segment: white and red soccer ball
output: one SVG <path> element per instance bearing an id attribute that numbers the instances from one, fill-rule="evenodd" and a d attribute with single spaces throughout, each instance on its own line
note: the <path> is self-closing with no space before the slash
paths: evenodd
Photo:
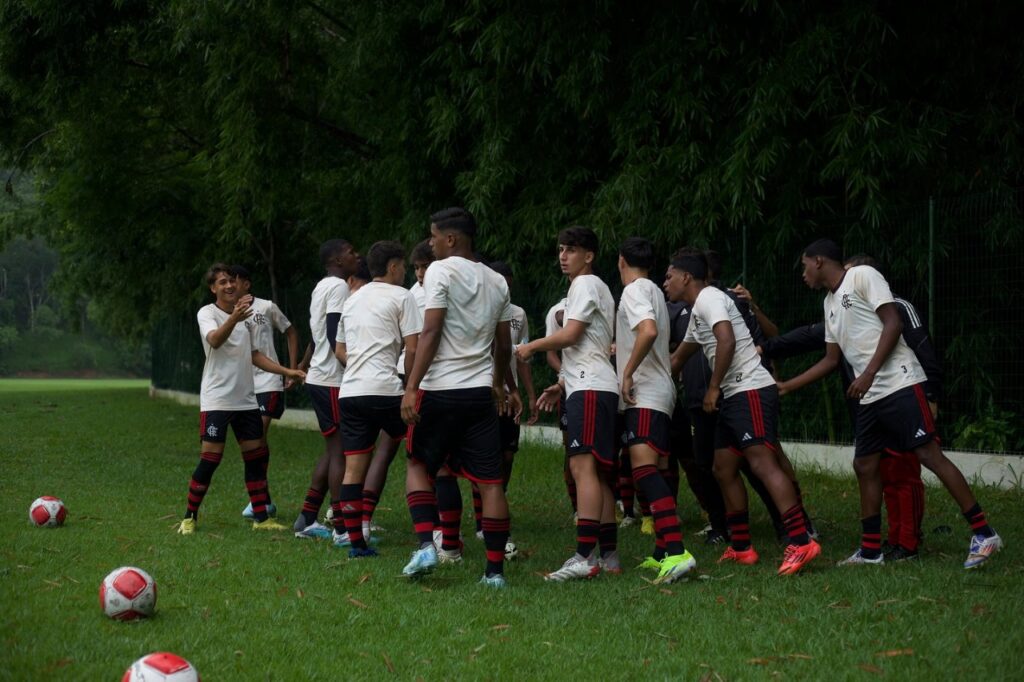
<path id="1" fill-rule="evenodd" d="M 51 496 L 43 496 L 38 498 L 31 504 L 29 512 L 29 517 L 32 523 L 39 527 L 57 527 L 63 525 L 67 514 L 65 505 L 59 498 Z"/>
<path id="2" fill-rule="evenodd" d="M 131 620 L 151 616 L 155 610 L 157 594 L 156 583 L 148 573 L 139 568 L 127 566 L 118 568 L 108 574 L 101 584 L 99 591 L 100 605 L 106 615 L 117 620 Z"/>
<path id="3" fill-rule="evenodd" d="M 134 662 L 124 675 L 121 682 L 200 682 L 200 677 L 196 669 L 185 659 L 172 653 L 159 652 L 148 655 Z"/>

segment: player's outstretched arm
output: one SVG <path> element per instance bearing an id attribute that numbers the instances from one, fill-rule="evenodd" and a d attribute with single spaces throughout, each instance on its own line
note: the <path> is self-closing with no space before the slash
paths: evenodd
<path id="1" fill-rule="evenodd" d="M 295 369 L 287 368 L 275 362 L 259 351 L 254 350 L 251 357 L 253 365 L 265 371 L 283 376 L 290 379 L 300 381 L 304 381 L 306 375 L 304 371 Z"/>
<path id="2" fill-rule="evenodd" d="M 778 388 L 781 396 L 793 392 L 828 375 L 838 367 L 841 360 L 841 354 L 838 344 L 832 343 L 827 343 L 825 356 L 814 365 L 801 374 L 786 381 L 778 382 Z"/>
<path id="3" fill-rule="evenodd" d="M 289 367 L 293 368 L 298 368 L 299 358 L 299 339 L 298 332 L 293 324 L 285 332 L 289 358 Z"/>
<path id="4" fill-rule="evenodd" d="M 573 319 L 569 319 L 564 327 L 554 334 L 518 346 L 516 350 L 516 357 L 525 362 L 536 352 L 557 351 L 577 344 L 582 338 L 586 329 L 586 323 Z"/>
<path id="5" fill-rule="evenodd" d="M 698 351 L 700 347 L 699 344 L 691 342 L 681 342 L 673 352 L 670 359 L 672 376 L 677 377 L 686 363 L 692 355 Z"/>
<path id="6" fill-rule="evenodd" d="M 438 349 L 446 313 L 446 308 L 431 308 L 424 311 L 424 320 L 418 343 L 412 368 L 407 377 L 406 387 L 401 406 L 402 417 L 405 422 L 411 424 L 418 422 L 419 415 L 416 409 L 417 395 L 420 384 L 435 356 Z"/>
<path id="7" fill-rule="evenodd" d="M 530 364 L 517 358 L 517 368 L 520 379 L 520 383 L 524 389 L 528 400 L 529 418 L 526 424 L 531 425 L 535 424 L 538 418 L 537 399 Z"/>

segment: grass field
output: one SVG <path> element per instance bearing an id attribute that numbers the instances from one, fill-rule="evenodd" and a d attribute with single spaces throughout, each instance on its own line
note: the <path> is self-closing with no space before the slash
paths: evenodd
<path id="1" fill-rule="evenodd" d="M 399 577 L 413 544 L 403 493 L 404 465 L 397 458 L 377 520 L 386 527 L 379 559 L 354 562 L 328 544 L 253 533 L 239 516 L 246 500 L 238 451 L 231 445 L 203 506 L 198 534 L 187 538 L 174 534 L 197 453 L 195 409 L 149 399 L 144 389 L 99 385 L 86 392 L 84 383 L 0 382 L 0 633 L 0 679 L 115 679 L 138 657 L 155 649 L 177 652 L 193 662 L 206 680 L 312 680 L 395 677 L 401 679 L 757 679 L 780 676 L 802 679 L 942 678 L 1019 679 L 1024 575 L 1022 494 L 1010 491 L 980 490 L 982 501 L 1009 546 L 986 569 L 969 574 L 960 568 L 968 542 L 964 523 L 944 492 L 929 489 L 926 529 L 949 525 L 953 534 L 929 533 L 920 564 L 844 570 L 832 566 L 857 546 L 857 503 L 853 481 L 804 472 L 803 486 L 823 537 L 824 558 L 804 575 L 786 579 L 774 575 L 781 553 L 762 509 L 753 506 L 754 538 L 764 561 L 757 567 L 715 566 L 718 553 L 691 539 L 702 578 L 666 587 L 651 586 L 637 570 L 576 584 L 546 584 L 539 574 L 557 567 L 572 550 L 573 530 L 556 451 L 529 447 L 520 452 L 510 494 L 514 533 L 523 557 L 508 568 L 511 590 L 495 593 L 478 588 L 484 553 L 472 536 L 472 513 L 466 504 L 467 562 L 414 583 Z M 318 433 L 279 429 L 271 432 L 271 486 L 283 520 L 290 524 L 307 485 L 310 464 L 322 449 Z M 145 623 L 108 621 L 98 609 L 97 589 L 106 572 L 125 563 L 149 570 L 159 584 L 158 613 Z M 44 493 L 62 497 L 69 508 L 69 523 L 59 530 L 35 529 L 26 520 L 30 502 Z M 640 559 L 649 548 L 649 538 L 630 528 L 619 535 L 623 557 Z M 687 492 L 680 507 L 688 537 L 703 525 Z"/>

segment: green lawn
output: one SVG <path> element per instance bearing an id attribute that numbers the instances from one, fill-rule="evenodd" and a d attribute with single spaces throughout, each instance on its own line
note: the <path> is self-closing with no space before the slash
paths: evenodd
<path id="1" fill-rule="evenodd" d="M 803 487 L 823 535 L 824 557 L 808 574 L 786 579 L 774 575 L 781 554 L 761 509 L 754 505 L 754 537 L 764 561 L 757 567 L 716 566 L 717 553 L 692 540 L 702 578 L 663 588 L 650 585 L 637 570 L 578 584 L 545 584 L 539 574 L 559 566 L 575 540 L 557 452 L 529 447 L 520 453 L 510 495 L 514 533 L 524 555 L 508 571 L 512 589 L 498 594 L 478 588 L 484 552 L 471 533 L 471 511 L 466 504 L 467 562 L 415 583 L 399 577 L 413 543 L 403 492 L 404 465 L 397 459 L 378 519 L 386 528 L 378 559 L 352 562 L 328 544 L 253 533 L 239 516 L 246 501 L 238 452 L 231 445 L 202 510 L 199 533 L 189 538 L 174 534 L 197 453 L 195 409 L 148 399 L 145 389 L 74 391 L 0 382 L 0 601 L 0 679 L 117 679 L 131 661 L 152 650 L 170 650 L 191 659 L 206 680 L 287 680 L 397 677 L 403 679 L 758 679 L 779 675 L 800 679 L 936 678 L 1007 679 L 1019 677 L 1024 566 L 1018 540 L 1024 530 L 1021 493 L 985 489 L 980 496 L 1009 547 L 982 571 L 967 573 L 960 568 L 967 544 L 963 521 L 943 491 L 929 490 L 926 530 L 951 525 L 953 534 L 929 533 L 920 564 L 841 570 L 832 565 L 857 546 L 857 503 L 854 482 L 805 472 Z M 322 449 L 318 433 L 278 429 L 272 432 L 271 486 L 285 522 L 291 523 L 307 484 L 310 464 Z M 150 621 L 126 624 L 107 620 L 98 609 L 97 587 L 108 570 L 128 563 L 150 571 L 159 584 L 158 613 Z M 44 493 L 61 496 L 70 510 L 66 528 L 36 530 L 26 520 L 30 502 Z M 619 537 L 624 557 L 639 558 L 649 549 L 649 538 L 630 528 Z M 703 525 L 687 492 L 681 508 L 688 537 Z"/>

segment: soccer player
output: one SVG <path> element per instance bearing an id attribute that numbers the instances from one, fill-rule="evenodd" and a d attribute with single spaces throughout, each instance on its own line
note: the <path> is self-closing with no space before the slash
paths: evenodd
<path id="1" fill-rule="evenodd" d="M 546 579 L 555 582 L 593 578 L 604 568 L 611 573 L 621 571 L 616 545 L 615 500 L 610 482 L 616 467 L 615 421 L 618 404 L 618 382 L 610 358 L 615 316 L 614 302 L 606 284 L 592 272 L 599 246 L 597 235 L 587 227 L 574 226 L 561 231 L 558 237 L 559 265 L 570 281 L 562 330 L 554 335 L 535 340 L 517 347 L 517 356 L 526 362 L 534 352 L 562 351 L 562 376 L 559 382 L 546 388 L 539 401 L 542 409 L 556 406 L 564 384 L 570 470 L 577 489 L 576 552 L 557 570 L 547 574 Z M 595 551 L 600 542 L 602 552 Z"/>
<path id="2" fill-rule="evenodd" d="M 332 537 L 331 530 L 318 522 L 317 517 L 327 491 L 331 489 L 334 532 L 332 536 L 337 547 L 345 547 L 349 545 L 340 511 L 340 491 L 344 476 L 344 461 L 339 430 L 339 390 L 344 370 L 335 355 L 337 329 L 344 304 L 350 292 L 346 279 L 354 274 L 358 267 L 359 255 L 351 244 L 343 239 L 331 239 L 321 245 L 319 255 L 325 274 L 312 291 L 310 306 L 311 345 L 307 350 L 308 371 L 306 385 L 325 445 L 325 452 L 316 463 L 302 508 L 293 526 L 296 538 L 321 538 Z"/>
<path id="3" fill-rule="evenodd" d="M 363 493 L 363 536 L 369 538 L 372 531 L 381 529 L 372 522 L 373 515 L 387 479 L 388 470 L 397 452 L 401 441 L 390 437 L 386 431 L 382 431 L 367 473 Z M 417 244 L 413 249 L 410 259 L 416 280 L 409 290 L 415 300 L 422 319 L 424 301 L 423 281 L 427 268 L 434 259 L 428 238 Z M 406 351 L 404 347 L 397 363 L 397 370 L 403 386 L 407 372 L 405 365 Z"/>
<path id="4" fill-rule="evenodd" d="M 504 550 L 509 534 L 509 512 L 503 488 L 498 412 L 505 409 L 505 376 L 511 353 L 510 306 L 508 289 L 503 278 L 473 258 L 473 244 L 477 230 L 476 220 L 467 210 L 455 207 L 431 215 L 431 246 L 437 259 L 429 268 L 424 279 L 425 301 L 424 322 L 413 365 L 407 377 L 402 406 L 403 417 L 410 426 L 407 438 L 407 502 L 420 545 L 402 573 L 412 577 L 432 571 L 439 561 L 432 534 L 437 518 L 437 502 L 431 481 L 443 467 L 478 484 L 481 490 L 486 566 L 481 584 L 495 589 L 507 586 L 503 573 Z"/>
<path id="5" fill-rule="evenodd" d="M 406 364 L 411 367 L 422 322 L 421 314 L 412 294 L 401 286 L 405 278 L 404 249 L 395 241 L 381 241 L 372 245 L 367 254 L 366 261 L 372 281 L 361 287 L 345 301 L 337 333 L 336 356 L 345 367 L 340 390 L 340 433 L 346 464 L 339 496 L 341 515 L 351 546 L 349 557 L 354 558 L 377 556 L 363 535 L 362 506 L 365 474 L 379 434 L 383 432 L 399 443 L 407 430 L 401 415 L 402 383 L 396 367 L 396 361 L 403 343 L 406 350 Z"/>
<path id="6" fill-rule="evenodd" d="M 856 377 L 848 388 L 847 396 L 860 402 L 856 428 L 854 468 L 860 488 L 862 536 L 861 546 L 843 565 L 882 564 L 880 511 L 882 495 L 879 467 L 880 454 L 886 447 L 898 451 L 914 451 L 922 464 L 936 475 L 956 501 L 973 532 L 964 569 L 979 568 L 1003 546 L 1000 536 L 993 530 L 960 470 L 946 458 L 936 439 L 935 422 L 922 387 L 926 377 L 916 357 L 901 338 L 902 325 L 895 301 L 884 277 L 872 267 L 863 265 L 844 270 L 840 247 L 830 239 L 817 240 L 805 250 L 802 257 L 804 282 L 813 289 L 827 288 L 824 304 L 826 356 L 804 373 L 779 385 L 784 394 L 821 378 L 837 368 L 842 355 L 850 364 Z"/>
<path id="7" fill-rule="evenodd" d="M 254 388 L 252 366 L 295 380 L 303 380 L 304 372 L 282 367 L 259 351 L 253 334 L 241 323 L 252 315 L 250 296 L 240 297 L 230 267 L 217 262 L 207 271 L 205 281 L 217 300 L 199 310 L 197 319 L 206 358 L 200 390 L 200 460 L 190 480 L 186 513 L 177 530 L 185 536 L 196 531 L 198 510 L 207 492 L 213 476 L 222 459 L 228 426 L 232 429 L 243 458 L 246 484 L 253 510 L 253 530 L 283 530 L 284 526 L 269 517 L 266 506 L 267 500 L 266 463 L 269 457 Z"/>
<path id="8" fill-rule="evenodd" d="M 253 297 L 250 306 L 252 314 L 245 322 L 259 351 L 273 361 L 279 363 L 273 336 L 274 329 L 286 335 L 289 358 L 288 368 L 297 369 L 299 340 L 297 331 L 277 305 L 270 300 Z M 274 373 L 267 372 L 254 365 L 253 370 L 256 397 L 262 419 L 264 445 L 268 437 L 272 420 L 280 419 L 285 409 L 284 393 L 293 383 Z M 237 296 L 242 297 L 249 296 L 251 291 L 251 275 L 245 267 L 236 264 L 231 270 L 236 282 Z M 270 516 L 276 516 L 276 506 L 272 503 L 268 487 L 266 507 Z M 243 511 L 243 518 L 254 519 L 251 502 Z M 269 453 L 266 464 L 269 468 Z"/>
<path id="9" fill-rule="evenodd" d="M 655 551 L 647 564 L 657 567 L 658 573 L 655 583 L 671 583 L 681 578 L 697 566 L 695 559 L 684 547 L 675 499 L 660 470 L 667 469 L 670 446 L 671 415 L 676 401 L 676 388 L 671 376 L 668 311 L 662 291 L 648 276 L 654 260 L 653 246 L 650 241 L 639 237 L 625 239 L 619 250 L 618 267 L 623 288 L 616 317 L 616 361 L 621 403 L 625 419 L 625 443 L 629 450 L 633 480 L 648 502 L 655 527 Z"/>
<path id="10" fill-rule="evenodd" d="M 725 501 L 731 544 L 719 561 L 735 561 L 742 564 L 754 564 L 759 558 L 750 540 L 747 492 L 740 476 L 740 459 L 746 458 L 754 474 L 765 484 L 782 516 L 789 538 L 779 575 L 795 574 L 820 553 L 820 546 L 808 536 L 803 510 L 791 481 L 781 468 L 776 452 L 777 446 L 778 393 L 773 376 L 761 364 L 746 324 L 732 300 L 721 290 L 707 284 L 707 262 L 702 253 L 674 258 L 667 271 L 665 286 L 672 299 L 686 301 L 692 308 L 686 337 L 671 357 L 673 372 L 678 371 L 692 354 L 702 349 L 713 369 L 703 403 L 705 412 L 719 412 L 715 437 L 714 471 Z"/>
<path id="11" fill-rule="evenodd" d="M 558 418 L 558 425 L 562 435 L 563 449 L 566 453 L 563 469 L 563 477 L 566 487 L 566 491 L 574 513 L 574 523 L 577 512 L 577 492 L 569 465 L 568 444 L 569 446 L 565 408 L 565 397 L 564 390 L 559 395 L 557 408 Z M 563 327 L 566 299 L 564 298 L 548 309 L 545 318 L 545 336 L 549 337 L 560 331 Z M 560 385 L 565 385 L 562 381 L 562 369 L 561 352 L 553 350 L 545 352 L 545 359 L 548 365 L 555 373 Z"/>

